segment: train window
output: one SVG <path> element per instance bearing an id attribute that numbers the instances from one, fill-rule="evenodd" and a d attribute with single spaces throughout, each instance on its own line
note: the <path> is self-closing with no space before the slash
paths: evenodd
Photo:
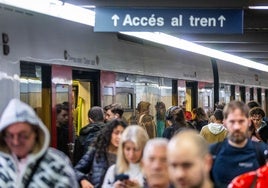
<path id="1" fill-rule="evenodd" d="M 122 106 L 125 110 L 126 111 L 132 109 L 133 109 L 133 95 L 129 93 L 117 93 L 116 96 L 116 102 L 121 104 Z"/>
<path id="2" fill-rule="evenodd" d="M 134 107 L 134 89 L 132 88 L 123 88 L 117 87 L 116 90 L 116 94 L 115 99 L 116 103 L 120 103 L 126 112 L 127 111 L 133 111 Z"/>
<path id="3" fill-rule="evenodd" d="M 41 116 L 42 106 L 42 89 L 41 70 L 42 70 L 41 66 L 33 63 L 25 62 L 21 62 L 20 67 L 20 99 L 31 106 L 36 112 L 39 116 Z"/>
<path id="4" fill-rule="evenodd" d="M 58 104 L 62 103 L 67 102 L 69 101 L 68 96 L 69 93 L 68 92 L 69 86 L 66 84 L 57 84 L 56 87 L 56 103 Z"/>
<path id="5" fill-rule="evenodd" d="M 103 92 L 103 106 L 106 106 L 113 103 L 113 98 L 114 88 L 112 87 L 104 87 Z"/>
<path id="6" fill-rule="evenodd" d="M 29 78 L 20 78 L 20 99 L 25 102 L 31 106 L 37 111 L 42 106 L 41 93 L 41 80 L 37 79 Z"/>

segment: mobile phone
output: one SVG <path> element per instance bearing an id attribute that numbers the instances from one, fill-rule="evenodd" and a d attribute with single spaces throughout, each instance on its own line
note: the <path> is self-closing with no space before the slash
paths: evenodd
<path id="1" fill-rule="evenodd" d="M 129 179 L 129 175 L 125 174 L 119 174 L 115 176 L 115 182 L 119 180 L 119 181 L 128 180 Z"/>

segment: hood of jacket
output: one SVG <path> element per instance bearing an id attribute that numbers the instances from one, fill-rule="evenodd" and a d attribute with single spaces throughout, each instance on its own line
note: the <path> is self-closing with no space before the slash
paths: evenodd
<path id="1" fill-rule="evenodd" d="M 38 157 L 42 155 L 46 151 L 49 146 L 50 139 L 50 135 L 47 128 L 46 127 L 36 114 L 34 110 L 27 104 L 23 102 L 18 99 L 12 99 L 8 104 L 3 113 L 2 114 L 0 121 L 0 152 L 4 153 L 5 154 L 11 154 L 10 151 L 3 138 L 3 130 L 12 124 L 19 122 L 26 122 L 32 125 L 33 126 L 37 126 L 38 128 L 37 135 L 38 141 L 37 141 L 31 154 L 29 154 L 28 158 L 35 157 L 33 158 Z"/>
<path id="2" fill-rule="evenodd" d="M 216 135 L 222 132 L 223 131 L 227 130 L 226 129 L 223 125 L 224 124 L 211 123 L 207 125 L 209 126 L 208 127 L 209 131 L 215 135 Z"/>

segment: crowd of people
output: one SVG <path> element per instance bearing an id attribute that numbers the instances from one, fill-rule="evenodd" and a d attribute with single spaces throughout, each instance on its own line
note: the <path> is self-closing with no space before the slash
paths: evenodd
<path id="1" fill-rule="evenodd" d="M 17 99 L 12 99 L 1 115 L 0 124 L 0 187 L 18 188 L 35 187 L 45 188 L 58 187 L 105 188 L 199 188 L 249 188 L 254 187 L 263 188 L 268 186 L 268 164 L 266 160 L 268 156 L 268 127 L 265 112 L 256 101 L 251 101 L 246 104 L 240 101 L 232 101 L 227 104 L 217 105 L 213 113 L 208 116 L 203 108 L 199 107 L 194 109 L 190 112 L 185 110 L 185 104 L 166 108 L 164 102 L 159 102 L 155 105 L 156 117 L 150 114 L 150 102 L 142 101 L 137 105 L 137 115 L 128 122 L 124 117 L 124 110 L 120 104 L 113 104 L 103 107 L 95 106 L 90 108 L 88 112 L 88 119 L 89 123 L 79 130 L 79 137 L 74 135 L 77 130 L 69 130 L 71 126 L 68 126 L 68 108 L 63 104 L 57 105 L 57 149 L 49 147 L 50 137 L 49 131 L 30 106 Z M 70 131 L 75 141 L 73 157 L 68 150 Z"/>

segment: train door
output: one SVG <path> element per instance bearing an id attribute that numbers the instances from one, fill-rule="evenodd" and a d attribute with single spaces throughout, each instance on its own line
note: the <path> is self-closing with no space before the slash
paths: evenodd
<path id="1" fill-rule="evenodd" d="M 28 104 L 35 110 L 37 114 L 42 120 L 49 130 L 51 135 L 51 146 L 57 148 L 57 112 L 56 108 L 57 104 L 61 104 L 67 106 L 67 110 L 68 109 L 71 109 L 71 84 L 72 76 L 70 67 L 54 65 L 38 64 L 39 63 L 21 61 L 20 68 L 21 72 L 20 77 L 20 99 Z M 74 140 L 73 139 L 72 128 L 69 128 L 70 132 L 67 132 L 67 138 L 66 145 Z M 72 126 L 71 119 L 71 114 L 70 110 L 67 114 L 68 119 L 67 126 L 70 127 Z"/>
<path id="2" fill-rule="evenodd" d="M 88 124 L 88 110 L 93 106 L 101 106 L 100 97 L 100 71 L 83 69 L 84 70 L 78 69 L 74 69 L 72 72 L 73 81 L 72 82 L 72 107 L 73 123 L 73 127 L 74 125 L 76 131 L 76 135 L 79 135 L 80 129 L 84 126 Z"/>
<path id="3" fill-rule="evenodd" d="M 263 110 L 265 110 L 266 113 L 266 108 L 267 106 L 265 94 L 265 89 L 262 88 L 261 91 L 261 106 Z"/>
<path id="4" fill-rule="evenodd" d="M 240 88 L 238 85 L 235 85 L 235 100 L 237 100 L 241 101 Z"/>
<path id="5" fill-rule="evenodd" d="M 219 95 L 219 103 L 225 103 L 225 104 L 230 102 L 231 98 L 231 86 L 226 84 L 220 84 Z"/>
<path id="6" fill-rule="evenodd" d="M 191 109 L 198 107 L 198 82 L 196 81 L 186 81 L 186 100 L 190 106 Z"/>
<path id="7" fill-rule="evenodd" d="M 52 100 L 51 107 L 52 111 L 51 115 L 52 119 L 51 124 L 51 146 L 57 148 L 63 151 L 68 155 L 71 156 L 72 148 L 74 140 L 74 128 L 72 122 L 72 109 L 71 105 L 72 101 L 72 69 L 71 67 L 56 65 L 51 65 L 51 102 Z M 66 115 L 61 113 L 65 111 Z"/>
<path id="8" fill-rule="evenodd" d="M 20 64 L 20 99 L 31 106 L 36 112 L 37 114 L 42 120 L 49 130 L 51 130 L 51 67 L 48 65 L 39 64 L 31 62 L 21 61 Z"/>
<path id="9" fill-rule="evenodd" d="M 101 104 L 104 108 L 107 105 L 111 104 L 115 102 L 115 97 L 114 99 L 115 94 L 116 84 L 116 74 L 113 72 L 106 71 L 102 71 L 101 74 L 101 88 L 102 104 Z"/>
<path id="10" fill-rule="evenodd" d="M 185 104 L 186 111 L 191 111 L 191 100 L 189 100 L 189 97 L 187 101 L 186 99 L 186 84 L 185 80 L 178 80 L 178 89 L 177 87 L 178 93 L 178 105 L 183 105 Z"/>
<path id="11" fill-rule="evenodd" d="M 241 101 L 245 102 L 246 100 L 246 91 L 245 86 L 240 86 L 240 89 L 239 87 Z"/>
<path id="12" fill-rule="evenodd" d="M 198 82 L 198 107 L 202 107 L 206 112 L 210 112 L 214 110 L 214 92 L 213 85 L 212 83 L 202 82 Z"/>
<path id="13" fill-rule="evenodd" d="M 245 98 L 245 102 L 248 103 L 250 100 L 250 88 L 248 87 L 246 87 L 246 91 L 245 96 L 246 94 Z"/>

